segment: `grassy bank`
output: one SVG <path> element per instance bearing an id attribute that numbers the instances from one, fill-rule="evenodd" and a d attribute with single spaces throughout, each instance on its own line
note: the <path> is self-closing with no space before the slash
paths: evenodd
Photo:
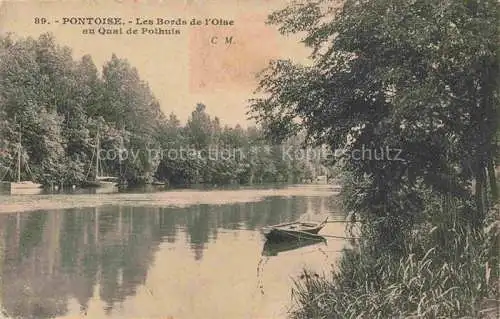
<path id="1" fill-rule="evenodd" d="M 323 277 L 311 276 L 306 270 L 302 280 L 297 280 L 293 292 L 295 306 L 291 313 L 291 318 L 299 319 L 324 318 L 497 318 L 499 289 L 499 265 L 498 250 L 500 227 L 498 216 L 500 206 L 498 204 L 489 214 L 483 229 L 477 230 L 447 223 L 433 224 L 429 222 L 423 223 L 408 239 L 404 246 L 407 251 L 402 257 L 396 259 L 390 252 L 377 252 L 371 251 L 369 242 L 361 242 L 357 248 L 345 252 L 336 269 L 330 276 Z"/>

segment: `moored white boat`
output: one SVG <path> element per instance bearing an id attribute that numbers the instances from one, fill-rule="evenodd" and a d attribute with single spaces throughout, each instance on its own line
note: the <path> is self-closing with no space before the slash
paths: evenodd
<path id="1" fill-rule="evenodd" d="M 36 194 L 41 192 L 43 185 L 32 181 L 21 181 L 21 166 L 22 150 L 21 135 L 19 132 L 19 141 L 17 149 L 16 177 L 16 181 L 0 181 L 0 188 L 7 191 L 11 194 Z M 30 171 L 27 163 L 25 163 L 27 173 L 30 173 Z"/>
<path id="2" fill-rule="evenodd" d="M 112 176 L 102 176 L 100 171 L 103 167 L 100 167 L 100 160 L 98 154 L 100 154 L 100 147 L 99 132 L 96 138 L 96 146 L 94 155 L 95 159 L 95 165 L 94 169 L 95 169 L 93 178 L 89 179 L 84 182 L 84 187 L 90 187 L 95 188 L 99 187 L 108 188 L 113 188 L 118 187 L 120 182 L 119 178 Z"/>
<path id="3" fill-rule="evenodd" d="M 8 182 L 2 181 L 4 182 L 0 182 L 0 189 L 3 191 L 13 195 L 22 194 L 27 195 L 40 194 L 43 190 L 43 185 L 29 181 L 13 182 Z"/>
<path id="4" fill-rule="evenodd" d="M 19 182 L 11 182 L 10 184 L 10 188 L 13 189 L 38 189 L 43 187 L 43 185 L 39 183 L 37 183 L 30 181 L 21 181 Z"/>

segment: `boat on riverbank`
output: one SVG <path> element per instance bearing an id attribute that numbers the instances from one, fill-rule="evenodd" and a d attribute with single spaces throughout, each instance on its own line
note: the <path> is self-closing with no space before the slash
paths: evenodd
<path id="1" fill-rule="evenodd" d="M 92 178 L 88 179 L 83 183 L 82 187 L 95 188 L 117 188 L 120 184 L 120 178 L 113 176 L 103 176 L 102 171 L 102 165 L 100 165 L 100 160 L 99 155 L 101 150 L 100 147 L 100 140 L 99 133 L 98 131 L 96 139 L 95 151 L 93 155 L 95 159 L 94 174 Z"/>
<path id="2" fill-rule="evenodd" d="M 156 186 L 167 186 L 167 183 L 166 182 L 158 181 L 153 181 L 151 184 L 151 185 Z"/>
<path id="3" fill-rule="evenodd" d="M 87 180 L 83 185 L 85 187 L 106 187 L 111 188 L 119 186 L 119 179 L 115 177 L 111 176 L 96 176 L 95 179 L 91 180 Z"/>
<path id="4" fill-rule="evenodd" d="M 286 223 L 279 224 L 271 226 L 263 227 L 260 232 L 264 235 L 267 240 L 276 242 L 294 240 L 321 240 L 322 237 L 318 235 L 319 231 L 326 225 L 328 219 L 327 217 L 324 221 L 320 222 L 304 222 L 298 221 Z"/>
<path id="5" fill-rule="evenodd" d="M 19 181 L 17 182 L 0 182 L 0 191 L 8 194 L 15 195 L 32 195 L 39 194 L 43 192 L 43 184 L 35 183 L 31 181 Z"/>
<path id="6" fill-rule="evenodd" d="M 22 141 L 21 132 L 19 132 L 19 141 L 17 147 L 17 151 L 16 174 L 15 181 L 0 181 L 0 190 L 5 191 L 13 195 L 20 194 L 37 194 L 42 192 L 43 185 L 39 183 L 34 182 L 30 180 L 21 180 L 22 154 Z M 31 175 L 31 171 L 26 160 L 25 159 L 24 164 L 26 173 Z M 8 171 L 10 170 L 8 167 Z"/>

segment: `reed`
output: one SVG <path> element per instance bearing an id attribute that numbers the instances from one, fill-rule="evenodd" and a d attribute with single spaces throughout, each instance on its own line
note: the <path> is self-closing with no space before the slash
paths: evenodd
<path id="1" fill-rule="evenodd" d="M 457 225 L 451 229 L 443 221 L 439 225 L 425 224 L 413 232 L 404 245 L 408 253 L 399 259 L 389 252 L 373 253 L 362 244 L 356 250 L 345 250 L 336 270 L 326 276 L 313 275 L 305 269 L 302 277 L 296 280 L 292 293 L 294 304 L 290 312 L 290 317 L 295 319 L 328 318 L 488 318 L 496 318 L 498 302 L 499 257 L 498 259 L 499 222 L 496 218 L 498 211 L 498 205 L 490 215 L 484 229 L 479 230 Z"/>

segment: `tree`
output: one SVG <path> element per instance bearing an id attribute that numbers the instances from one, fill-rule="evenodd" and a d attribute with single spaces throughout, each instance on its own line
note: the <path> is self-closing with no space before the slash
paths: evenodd
<path id="1" fill-rule="evenodd" d="M 198 150 L 205 149 L 210 145 L 213 133 L 213 123 L 210 117 L 206 112 L 206 107 L 203 103 L 198 103 L 195 109 L 192 113 L 186 124 L 186 133 L 193 147 Z"/>
<path id="2" fill-rule="evenodd" d="M 109 61 L 104 65 L 103 72 L 104 90 L 102 107 L 99 112 L 107 122 L 111 124 L 118 130 L 123 132 L 121 144 L 130 151 L 140 155 L 136 158 L 128 158 L 121 161 L 115 161 L 114 166 L 116 172 L 119 168 L 125 179 L 132 183 L 141 183 L 150 181 L 160 162 L 155 158 L 149 158 L 150 149 L 157 149 L 159 145 L 158 136 L 162 118 L 159 104 L 150 89 L 147 83 L 141 80 L 137 70 L 131 66 L 127 60 L 120 59 L 114 53 Z"/>
<path id="3" fill-rule="evenodd" d="M 344 1 L 342 5 L 335 1 L 322 0 L 313 2 L 300 1 L 270 15 L 270 23 L 278 24 L 282 33 L 304 33 L 303 43 L 312 49 L 311 65 L 305 66 L 282 60 L 273 61 L 262 74 L 259 89 L 267 95 L 253 100 L 251 106 L 255 118 L 266 125 L 272 135 L 281 139 L 297 132 L 298 128 L 305 127 L 310 138 L 328 144 L 332 150 L 344 150 L 345 156 L 336 159 L 352 177 L 353 189 L 363 190 L 359 196 L 347 194 L 345 203 L 347 209 L 359 212 L 366 218 L 377 221 L 377 232 L 384 246 L 401 243 L 401 237 L 411 229 L 416 217 L 422 210 L 422 200 L 416 190 L 422 185 L 444 195 L 467 200 L 470 196 L 469 187 L 471 178 L 476 178 L 475 210 L 466 209 L 477 214 L 464 216 L 473 224 L 481 225 L 483 219 L 487 169 L 493 159 L 493 138 L 498 122 L 498 72 L 496 15 L 499 9 L 496 1 L 437 2 L 433 1 Z M 365 147 L 371 150 L 388 149 L 385 160 L 353 158 L 352 153 Z M 368 183 L 363 189 L 360 180 Z M 401 149 L 398 160 L 393 159 Z"/>

